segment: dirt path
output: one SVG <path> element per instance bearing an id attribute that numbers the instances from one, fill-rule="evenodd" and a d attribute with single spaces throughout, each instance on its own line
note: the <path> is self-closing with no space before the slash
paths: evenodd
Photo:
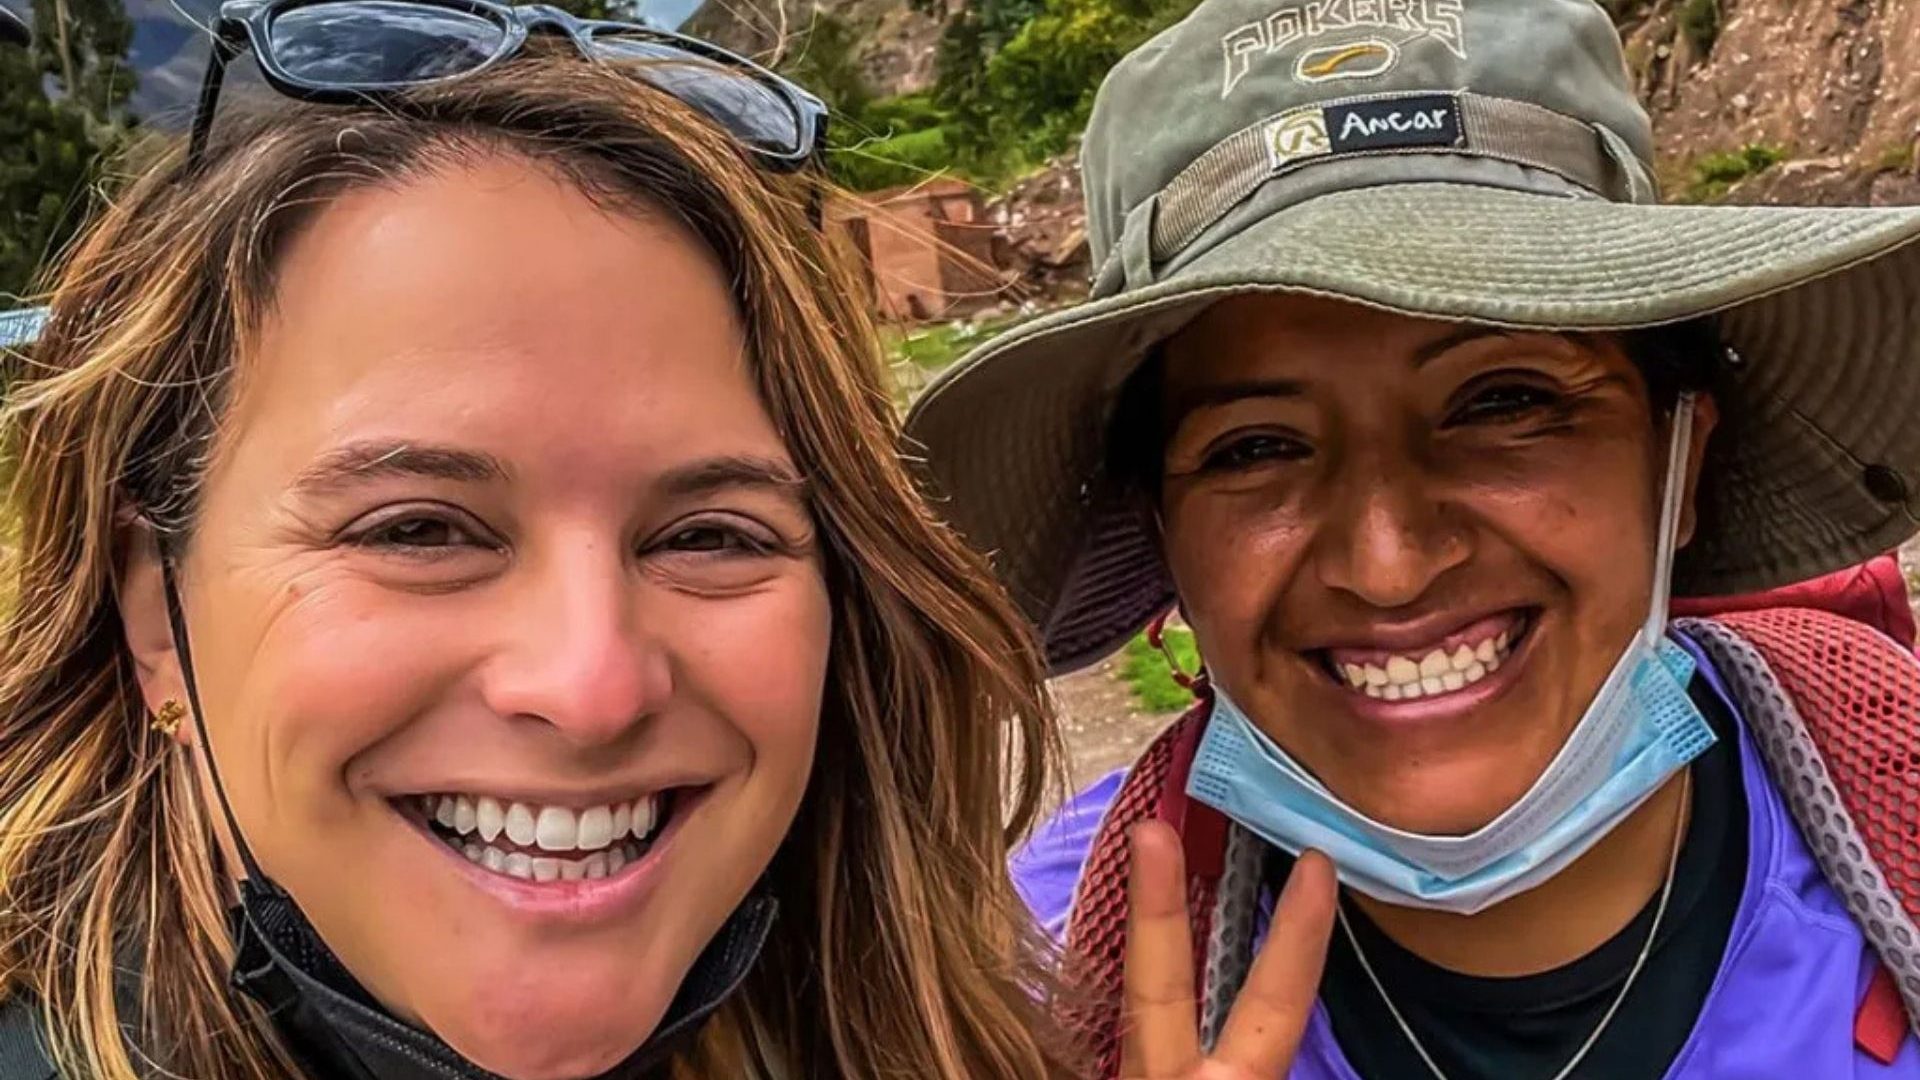
<path id="1" fill-rule="evenodd" d="M 1110 771 L 1129 764 L 1161 729 L 1178 715 L 1142 712 L 1124 681 L 1117 675 L 1119 660 L 1110 660 L 1094 667 L 1053 681 L 1051 686 L 1061 721 L 1068 753 L 1068 782 L 1075 791 Z"/>

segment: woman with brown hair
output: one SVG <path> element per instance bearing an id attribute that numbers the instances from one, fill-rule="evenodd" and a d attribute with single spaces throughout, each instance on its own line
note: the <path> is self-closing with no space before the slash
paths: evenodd
<path id="1" fill-rule="evenodd" d="M 118 198 L 53 274 L 49 327 L 10 385 L 8 439 L 16 464 L 13 601 L 0 667 L 0 1076 L 259 1078 L 892 1077 L 1028 1080 L 1069 1070 L 1044 1028 L 1044 969 L 1001 865 L 1009 839 L 1030 822 L 1049 758 L 1035 649 L 977 561 L 922 509 L 895 453 L 896 423 L 867 320 L 834 253 L 810 219 L 817 103 L 784 81 L 699 43 L 641 28 L 471 2 L 329 0 L 226 7 L 228 53 L 250 44 L 273 86 L 300 102 L 212 124 L 220 72 L 210 75 L 194 139 Z M 586 56 L 521 54 L 529 32 L 551 31 Z"/>

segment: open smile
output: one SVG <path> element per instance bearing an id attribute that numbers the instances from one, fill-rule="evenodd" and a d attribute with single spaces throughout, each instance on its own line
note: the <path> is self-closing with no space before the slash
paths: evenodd
<path id="1" fill-rule="evenodd" d="M 1426 643 L 1393 648 L 1337 647 L 1315 650 L 1321 668 L 1335 684 L 1352 693 L 1388 703 L 1445 697 L 1466 692 L 1494 676 L 1514 659 L 1536 624 L 1536 613 L 1529 609 L 1513 609 L 1479 619 Z"/>
<path id="2" fill-rule="evenodd" d="M 473 865 L 498 876 L 534 883 L 567 883 L 608 879 L 641 862 L 671 824 L 677 804 L 691 789 L 670 789 L 585 807 L 533 803 L 488 795 L 469 793 L 437 793 L 405 796 L 392 800 L 396 808 L 416 826 Z"/>

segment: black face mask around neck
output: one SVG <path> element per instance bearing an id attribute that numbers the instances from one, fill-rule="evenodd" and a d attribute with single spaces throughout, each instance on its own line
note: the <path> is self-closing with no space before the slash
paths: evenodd
<path id="1" fill-rule="evenodd" d="M 400 1021 L 376 1003 L 326 945 L 290 895 L 262 872 L 246 843 L 226 799 L 204 726 L 172 561 L 163 555 L 163 572 L 168 612 L 189 704 L 220 806 L 245 869 L 238 902 L 229 913 L 237 949 L 230 984 L 264 1008 L 312 1080 L 504 1080 L 466 1059 L 438 1037 Z M 646 1080 L 659 1075 L 674 1052 L 686 1044 L 701 1025 L 743 982 L 765 946 L 778 910 L 773 898 L 756 894 L 743 901 L 699 955 L 655 1031 L 637 1051 L 595 1080 Z"/>
<path id="2" fill-rule="evenodd" d="M 237 951 L 231 983 L 265 1008 L 305 1070 L 317 1080 L 501 1080 L 497 1075 L 468 1061 L 437 1037 L 396 1020 L 369 997 L 323 943 L 289 895 L 264 877 L 243 882 L 241 903 L 232 910 Z M 638 1050 L 598 1080 L 641 1080 L 659 1075 L 672 1054 L 686 1044 L 704 1020 L 737 989 L 760 954 L 774 921 L 777 905 L 771 898 L 751 897 L 738 908 L 698 958 L 653 1035 Z"/>

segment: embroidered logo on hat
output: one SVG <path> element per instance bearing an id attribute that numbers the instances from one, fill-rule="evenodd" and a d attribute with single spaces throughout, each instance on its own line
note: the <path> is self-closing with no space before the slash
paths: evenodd
<path id="1" fill-rule="evenodd" d="M 1398 45 L 1382 39 L 1369 39 L 1355 44 L 1320 47 L 1304 52 L 1296 63 L 1294 77 L 1302 83 L 1317 83 L 1343 79 L 1367 78 L 1384 74 L 1397 64 L 1400 54 Z"/>
<path id="2" fill-rule="evenodd" d="M 1431 39 L 1462 60 L 1467 58 L 1463 25 L 1464 0 L 1288 0 L 1262 19 L 1239 26 L 1220 39 L 1226 67 L 1221 97 L 1224 101 L 1251 71 L 1255 60 L 1272 56 L 1305 41 L 1309 50 L 1295 65 L 1294 76 L 1305 83 L 1381 74 L 1393 68 L 1404 45 L 1418 39 Z M 1323 38 L 1343 36 L 1355 31 L 1372 33 L 1367 37 L 1320 43 Z"/>

